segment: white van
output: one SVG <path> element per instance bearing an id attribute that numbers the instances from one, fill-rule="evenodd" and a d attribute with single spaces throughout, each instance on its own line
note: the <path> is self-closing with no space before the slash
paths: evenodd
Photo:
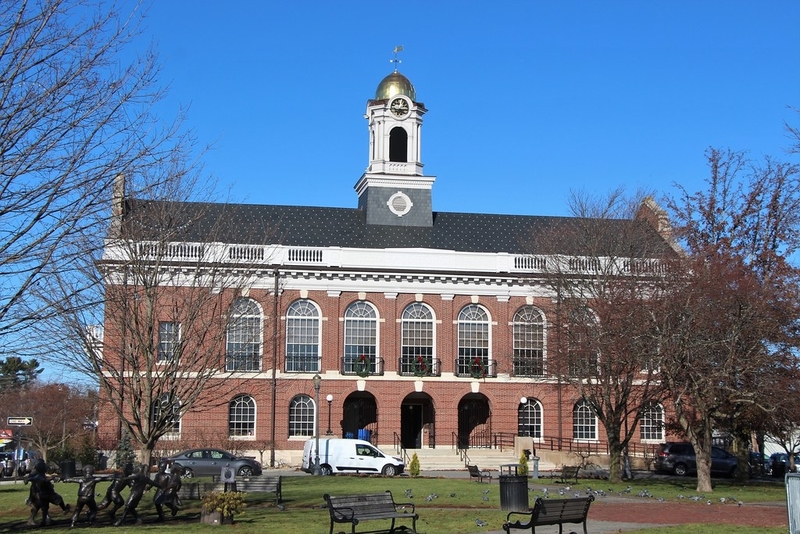
<path id="1" fill-rule="evenodd" d="M 400 475 L 403 471 L 405 466 L 401 458 L 391 456 L 381 451 L 367 441 L 356 439 L 328 438 L 319 438 L 320 454 L 320 470 L 323 475 L 330 475 L 336 473 L 378 473 L 389 476 Z M 309 473 L 313 473 L 316 454 L 316 437 L 306 441 L 303 453 L 302 470 Z"/>

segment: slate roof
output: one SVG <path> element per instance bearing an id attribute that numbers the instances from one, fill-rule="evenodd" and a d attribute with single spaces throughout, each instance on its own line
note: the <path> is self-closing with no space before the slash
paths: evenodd
<path id="1" fill-rule="evenodd" d="M 336 247 L 369 249 L 416 248 L 486 253 L 533 254 L 554 254 L 598 256 L 604 251 L 620 250 L 635 257 L 657 257 L 674 254 L 668 243 L 644 220 L 581 219 L 565 217 L 433 212 L 433 227 L 366 225 L 364 213 L 361 209 L 272 205 L 202 203 L 170 203 L 127 199 L 123 229 L 125 236 L 156 240 L 168 227 L 175 236 L 175 229 L 180 228 L 180 236 L 170 240 L 194 242 L 217 242 L 243 244 L 277 244 L 301 247 Z"/>

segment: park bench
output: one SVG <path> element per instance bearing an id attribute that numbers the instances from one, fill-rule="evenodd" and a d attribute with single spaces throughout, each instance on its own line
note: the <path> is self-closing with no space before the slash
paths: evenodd
<path id="1" fill-rule="evenodd" d="M 388 489 L 384 493 L 353 495 L 334 496 L 327 494 L 323 495 L 329 511 L 331 521 L 329 534 L 333 534 L 334 523 L 350 523 L 352 527 L 351 533 L 355 534 L 356 525 L 363 521 L 369 520 L 390 519 L 391 523 L 390 532 L 394 532 L 395 523 L 396 519 L 412 519 L 412 532 L 416 533 L 416 521 L 419 516 L 415 512 L 414 503 L 395 503 L 391 493 Z"/>
<path id="2" fill-rule="evenodd" d="M 235 482 L 228 485 L 228 489 L 234 491 L 238 491 L 251 493 L 255 492 L 274 493 L 276 504 L 280 504 L 282 500 L 282 476 L 260 476 L 256 477 L 237 477 Z M 184 483 L 178 493 L 180 500 L 200 500 L 207 492 L 220 492 L 225 491 L 225 484 L 218 481 L 220 477 L 214 476 L 211 483 Z"/>
<path id="3" fill-rule="evenodd" d="M 561 473 L 561 481 L 565 483 L 573 479 L 576 484 L 580 466 L 571 466 L 563 465 Z"/>
<path id="4" fill-rule="evenodd" d="M 587 517 L 590 505 L 594 499 L 593 495 L 585 498 L 551 499 L 545 500 L 538 497 L 530 512 L 510 512 L 503 527 L 504 531 L 510 533 L 512 529 L 529 530 L 534 534 L 537 526 L 559 525 L 559 534 L 563 532 L 563 524 L 569 523 L 578 524 L 583 524 L 583 533 L 587 534 Z M 526 520 L 520 519 L 513 522 L 511 520 L 514 515 L 527 516 Z"/>
<path id="5" fill-rule="evenodd" d="M 467 467 L 471 478 L 477 478 L 482 483 L 484 478 L 488 479 L 491 483 L 492 476 L 489 472 L 480 470 L 477 465 L 468 465 Z"/>
<path id="6" fill-rule="evenodd" d="M 275 501 L 276 505 L 281 503 L 282 499 L 282 476 L 259 476 L 257 477 L 245 477 L 237 478 L 235 488 L 238 491 L 246 492 L 275 493 Z"/>

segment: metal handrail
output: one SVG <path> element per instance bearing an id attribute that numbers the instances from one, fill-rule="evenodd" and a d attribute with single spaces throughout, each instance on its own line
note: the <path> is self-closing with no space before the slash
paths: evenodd
<path id="1" fill-rule="evenodd" d="M 396 452 L 401 455 L 401 457 L 406 465 L 409 465 L 410 461 L 410 457 L 408 456 L 407 451 L 403 445 L 402 446 L 402 441 L 401 437 L 396 433 L 398 432 L 393 432 L 393 446 Z"/>

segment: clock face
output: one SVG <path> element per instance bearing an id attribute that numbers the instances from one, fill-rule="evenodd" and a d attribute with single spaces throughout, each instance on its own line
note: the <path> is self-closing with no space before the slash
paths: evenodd
<path id="1" fill-rule="evenodd" d="M 405 99 L 401 98 L 396 98 L 390 102 L 390 109 L 393 114 L 397 117 L 405 117 L 409 112 L 409 104 Z"/>

